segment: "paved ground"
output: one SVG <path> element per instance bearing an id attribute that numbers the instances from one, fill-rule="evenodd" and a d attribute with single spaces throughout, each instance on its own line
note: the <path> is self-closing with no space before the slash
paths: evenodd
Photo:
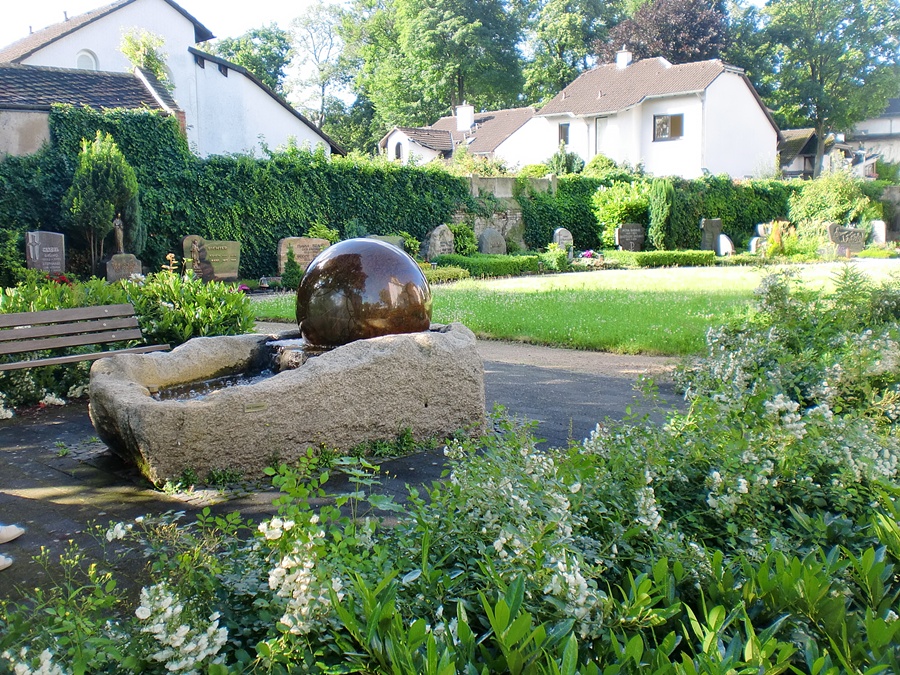
<path id="1" fill-rule="evenodd" d="M 271 513 L 273 492 L 262 487 L 240 494 L 227 496 L 212 490 L 170 495 L 151 489 L 98 442 L 89 420 L 85 403 L 74 403 L 63 407 L 29 411 L 11 420 L 0 421 L 0 523 L 18 523 L 28 529 L 17 541 L 0 546 L 0 553 L 15 558 L 13 566 L 0 572 L 0 599 L 17 597 L 22 589 L 35 587 L 46 581 L 48 573 L 30 559 L 46 547 L 54 561 L 71 539 L 89 557 L 99 553 L 99 546 L 88 533 L 90 523 L 130 520 L 145 513 L 198 510 L 207 504 L 220 511 L 237 510 L 257 520 Z M 679 403 L 667 376 L 675 361 L 656 357 L 633 357 L 555 349 L 510 343 L 480 341 L 478 347 L 485 363 L 485 383 L 488 408 L 500 403 L 513 415 L 538 421 L 537 436 L 553 447 L 584 438 L 602 418 L 621 418 L 636 396 L 632 386 L 639 374 L 651 374 L 660 384 L 660 392 L 669 402 Z M 407 484 L 429 483 L 441 476 L 442 453 L 435 451 L 383 462 L 382 490 L 402 498 Z M 279 332 L 284 326 L 265 324 L 258 327 L 261 332 Z M 331 487 L 341 490 L 339 477 Z"/>

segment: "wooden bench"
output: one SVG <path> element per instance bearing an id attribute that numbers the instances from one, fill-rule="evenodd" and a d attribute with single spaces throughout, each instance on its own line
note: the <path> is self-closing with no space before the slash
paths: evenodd
<path id="1" fill-rule="evenodd" d="M 52 349 L 104 344 L 108 343 L 143 339 L 133 306 L 129 304 L 119 304 L 69 309 L 0 314 L 0 357 Z M 170 345 L 145 345 L 137 347 L 25 360 L 0 363 L 0 371 L 4 371 L 93 360 L 116 354 L 131 353 L 136 354 L 168 350 Z"/>

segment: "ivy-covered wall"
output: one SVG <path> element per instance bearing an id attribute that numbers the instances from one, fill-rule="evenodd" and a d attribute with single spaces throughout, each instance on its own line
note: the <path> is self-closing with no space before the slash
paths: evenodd
<path id="1" fill-rule="evenodd" d="M 322 223 L 338 230 L 343 237 L 406 231 L 421 240 L 430 229 L 451 220 L 452 212 L 469 201 L 467 182 L 436 168 L 403 167 L 387 161 L 334 157 L 293 149 L 260 160 L 244 156 L 217 156 L 201 159 L 192 155 L 175 119 L 149 111 L 115 110 L 99 112 L 88 108 L 55 107 L 50 116 L 51 144 L 34 155 L 22 158 L 7 157 L 0 165 L 0 284 L 9 285 L 24 260 L 24 232 L 33 229 L 67 232 L 61 198 L 71 183 L 81 138 L 92 138 L 98 129 L 110 133 L 136 173 L 141 190 L 141 213 L 148 230 L 148 244 L 140 256 L 148 267 L 157 269 L 170 251 L 180 255 L 180 240 L 189 233 L 209 239 L 232 239 L 242 242 L 241 275 L 250 279 L 275 273 L 277 241 L 282 237 L 303 235 L 312 224 Z M 69 252 L 77 253 L 78 241 L 67 238 Z"/>

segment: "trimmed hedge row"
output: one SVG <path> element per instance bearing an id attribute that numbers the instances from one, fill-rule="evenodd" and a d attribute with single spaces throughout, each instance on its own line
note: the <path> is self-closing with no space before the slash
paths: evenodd
<path id="1" fill-rule="evenodd" d="M 457 254 L 448 254 L 435 257 L 433 260 L 439 267 L 450 266 L 466 269 L 474 277 L 490 277 L 515 276 L 527 273 L 536 273 L 540 271 L 540 258 L 536 255 L 499 255 L 477 254 L 470 256 L 464 256 Z"/>
<path id="2" fill-rule="evenodd" d="M 652 268 L 663 267 L 714 266 L 717 262 L 717 257 L 714 251 L 698 250 L 668 251 L 654 251 L 636 252 L 616 250 L 603 251 L 604 259 L 618 262 L 627 267 Z"/>

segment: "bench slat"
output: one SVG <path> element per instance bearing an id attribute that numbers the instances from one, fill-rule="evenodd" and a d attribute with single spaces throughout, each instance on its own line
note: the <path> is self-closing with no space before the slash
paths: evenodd
<path id="1" fill-rule="evenodd" d="M 73 355 L 0 364 L 0 371 L 6 371 L 41 366 L 48 366 L 90 360 L 94 360 L 118 354 L 139 354 L 160 351 L 164 351 L 170 349 L 169 345 L 152 345 L 105 352 L 98 352 L 87 354 Z"/>
<path id="2" fill-rule="evenodd" d="M 82 321 L 69 324 L 50 324 L 30 326 L 23 328 L 14 328 L 0 329 L 0 342 L 15 341 L 46 337 L 59 337 L 65 335 L 122 329 L 137 328 L 139 324 L 136 317 L 128 317 L 105 319 L 93 321 Z"/>
<path id="3" fill-rule="evenodd" d="M 134 315 L 133 305 L 127 304 L 106 305 L 58 310 L 46 310 L 34 312 L 27 312 L 0 314 L 0 328 L 7 328 L 24 325 L 35 325 L 59 323 Z"/>
<path id="4" fill-rule="evenodd" d="M 80 346 L 119 341 L 138 340 L 143 338 L 140 329 L 135 328 L 95 333 L 19 341 L 20 342 L 0 342 L 0 354 L 13 354 L 58 348 Z"/>

